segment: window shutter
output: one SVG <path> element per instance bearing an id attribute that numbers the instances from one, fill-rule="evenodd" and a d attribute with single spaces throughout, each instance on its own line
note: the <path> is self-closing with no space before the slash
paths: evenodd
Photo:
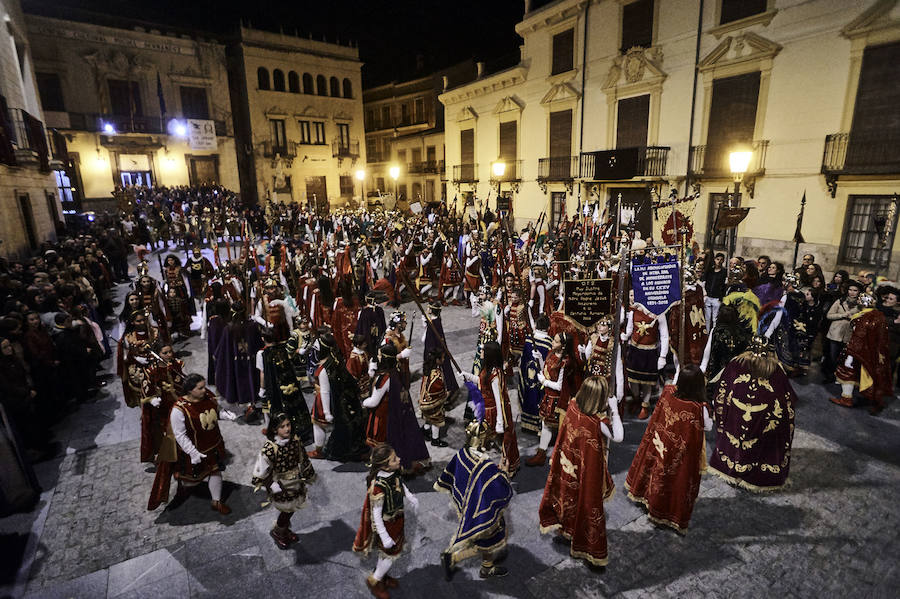
<path id="1" fill-rule="evenodd" d="M 567 157 L 571 155 L 572 116 L 572 110 L 550 112 L 550 157 Z"/>
<path id="2" fill-rule="evenodd" d="M 618 101 L 618 107 L 616 137 L 616 148 L 643 147 L 647 145 L 647 134 L 649 114 L 650 95 L 643 95 Z"/>
<path id="3" fill-rule="evenodd" d="M 890 137 L 896 139 L 900 136 L 900 43 L 865 48 L 857 93 L 851 130 L 852 137 L 869 138 Z"/>
<path id="4" fill-rule="evenodd" d="M 465 165 L 466 164 L 474 164 L 474 129 L 466 129 L 460 131 L 460 163 Z"/>
<path id="5" fill-rule="evenodd" d="M 552 66 L 551 75 L 565 72 L 573 69 L 574 41 L 574 29 L 569 29 L 553 36 L 552 51 Z"/>
<path id="6" fill-rule="evenodd" d="M 500 148 L 499 157 L 505 160 L 511 160 L 513 161 L 517 159 L 517 121 L 500 122 L 500 127 L 499 134 L 500 138 L 499 142 Z"/>
<path id="7" fill-rule="evenodd" d="M 704 161 L 705 170 L 730 172 L 728 154 L 736 144 L 748 144 L 753 141 L 759 92 L 760 72 L 754 73 L 719 79 L 713 81 L 712 99 L 710 109 L 706 155 Z"/>
<path id="8" fill-rule="evenodd" d="M 640 0 L 623 6 L 622 33 L 622 40 L 621 51 L 624 53 L 633 47 L 649 48 L 652 44 L 653 6 L 653 0 Z"/>
<path id="9" fill-rule="evenodd" d="M 65 111 L 61 82 L 58 74 L 54 73 L 41 73 L 39 72 L 35 74 L 43 111 Z"/>

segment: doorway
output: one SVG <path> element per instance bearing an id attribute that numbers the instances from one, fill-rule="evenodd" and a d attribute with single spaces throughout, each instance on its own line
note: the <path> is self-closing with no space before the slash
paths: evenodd
<path id="1" fill-rule="evenodd" d="M 215 184 L 218 180 L 218 158 L 211 156 L 209 157 L 192 157 L 189 159 L 190 163 L 190 185 Z"/>
<path id="2" fill-rule="evenodd" d="M 120 175 L 123 186 L 140 186 L 153 187 L 151 173 L 150 171 L 121 171 Z"/>
<path id="3" fill-rule="evenodd" d="M 320 214 L 328 213 L 328 202 L 326 182 L 326 176 L 308 176 L 306 179 L 306 187 L 307 201 L 308 205 L 312 207 Z"/>
<path id="4" fill-rule="evenodd" d="M 25 226 L 26 236 L 31 250 L 36 250 L 38 246 L 37 238 L 34 221 L 33 213 L 29 195 L 26 193 L 17 195 L 20 209 Z"/>
<path id="5" fill-rule="evenodd" d="M 652 208 L 650 190 L 644 187 L 609 188 L 608 213 L 616 215 L 616 228 L 620 227 L 618 220 L 621 215 L 617 213 L 616 207 L 620 193 L 622 199 L 621 204 L 622 212 L 634 220 L 635 231 L 640 233 L 643 240 L 648 241 L 652 238 L 652 226 L 653 222 L 651 210 Z"/>

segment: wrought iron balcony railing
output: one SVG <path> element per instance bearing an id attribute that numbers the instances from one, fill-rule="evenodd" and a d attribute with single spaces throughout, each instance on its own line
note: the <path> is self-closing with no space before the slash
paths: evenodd
<path id="1" fill-rule="evenodd" d="M 900 139 L 895 135 L 876 135 L 855 133 L 851 131 L 850 133 L 839 133 L 826 136 L 821 171 L 825 175 L 826 183 L 832 197 L 836 196 L 837 182 L 840 175 L 900 175 Z"/>
<path id="2" fill-rule="evenodd" d="M 619 148 L 612 150 L 582 153 L 579 173 L 582 178 L 590 180 L 620 180 L 638 177 L 661 177 L 666 176 L 669 147 L 655 146 L 642 146 L 638 147 Z"/>
<path id="3" fill-rule="evenodd" d="M 355 158 L 359 157 L 359 142 L 355 140 L 349 140 L 337 138 L 332 141 L 332 149 L 333 157 L 346 158 Z"/>
<path id="4" fill-rule="evenodd" d="M 494 183 L 511 181 L 521 181 L 522 177 L 522 160 L 501 160 L 505 165 L 505 166 L 503 175 L 498 176 L 493 173 L 493 163 L 491 166 L 492 170 L 490 180 Z"/>
<path id="5" fill-rule="evenodd" d="M 22 109 L 12 108 L 8 110 L 7 122 L 9 141 L 15 153 L 15 158 L 9 161 L 17 163 L 27 162 L 38 162 L 42 171 L 49 171 L 49 150 L 45 128 L 43 122 Z"/>
<path id="6" fill-rule="evenodd" d="M 458 183 L 473 183 L 478 181 L 478 163 L 469 163 L 467 164 L 453 165 L 453 182 Z"/>
<path id="7" fill-rule="evenodd" d="M 264 141 L 262 145 L 262 153 L 265 158 L 275 158 L 276 156 L 287 159 L 291 159 L 297 156 L 297 143 L 289 141 L 276 143 L 270 140 L 268 141 Z"/>
<path id="8" fill-rule="evenodd" d="M 708 144 L 700 146 L 694 146 L 690 147 L 688 170 L 693 177 L 720 178 L 731 178 L 731 173 L 729 156 L 733 146 L 725 144 Z M 751 146 L 753 153 L 746 175 L 757 177 L 765 173 L 765 166 L 766 156 L 769 140 L 754 140 Z"/>
<path id="9" fill-rule="evenodd" d="M 570 181 L 579 176 L 579 158 L 576 156 L 562 156 L 554 157 L 542 158 L 538 160 L 538 181 Z"/>

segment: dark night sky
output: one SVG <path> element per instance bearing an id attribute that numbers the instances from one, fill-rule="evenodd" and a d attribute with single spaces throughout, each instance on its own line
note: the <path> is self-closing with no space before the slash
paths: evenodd
<path id="1" fill-rule="evenodd" d="M 357 0 L 287 1 L 255 0 L 214 2 L 206 0 L 22 0 L 24 11 L 56 17 L 92 21 L 90 12 L 122 18 L 206 31 L 222 37 L 234 32 L 242 18 L 255 28 L 292 33 L 296 30 L 303 36 L 313 35 L 314 39 L 357 41 L 364 63 L 363 74 L 365 86 L 414 77 L 417 53 L 424 57 L 427 72 L 471 58 L 488 61 L 516 58 L 521 40 L 514 31 L 524 12 L 524 0 L 456 0 L 447 2 L 395 0 Z"/>

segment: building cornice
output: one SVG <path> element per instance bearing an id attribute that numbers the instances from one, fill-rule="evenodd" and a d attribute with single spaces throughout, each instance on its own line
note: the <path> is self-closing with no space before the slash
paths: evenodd
<path id="1" fill-rule="evenodd" d="M 520 65 L 491 75 L 484 77 L 473 82 L 440 94 L 437 98 L 445 105 L 454 104 L 482 97 L 497 91 L 514 87 L 525 82 L 527 74 L 527 68 Z"/>
<path id="2" fill-rule="evenodd" d="M 543 28 L 552 26 L 567 20 L 583 12 L 585 8 L 592 0 L 570 0 L 570 1 L 548 6 L 528 14 L 515 28 L 516 32 L 523 37 L 528 34 Z"/>

